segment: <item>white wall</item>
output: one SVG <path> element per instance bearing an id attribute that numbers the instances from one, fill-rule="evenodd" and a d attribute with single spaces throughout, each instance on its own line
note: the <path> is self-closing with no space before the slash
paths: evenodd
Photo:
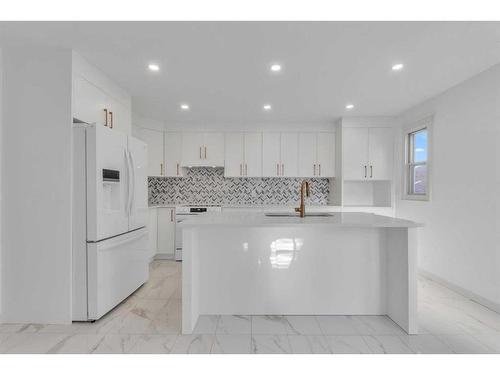
<path id="1" fill-rule="evenodd" d="M 434 115 L 433 125 L 430 130 L 431 152 L 431 196 L 429 202 L 401 200 L 401 186 L 397 188 L 396 216 L 425 223 L 425 227 L 420 230 L 419 257 L 420 268 L 457 287 L 470 296 L 500 311 L 500 136 L 500 64 L 486 71 L 434 98 L 403 113 L 398 120 L 403 129 L 410 127 L 417 121 L 429 115 Z M 397 159 L 398 171 L 402 175 L 403 134 L 398 135 Z"/>
<path id="2" fill-rule="evenodd" d="M 0 148 L 0 322 L 4 321 L 2 317 L 3 315 L 2 292 L 2 256 L 1 258 L 2 250 L 2 200 L 3 196 L 2 191 L 2 153 Z M 3 128 L 2 123 L 3 116 L 2 111 L 2 104 L 3 78 L 2 53 L 2 49 L 0 49 L 0 147 L 2 146 L 2 132 Z"/>
<path id="3" fill-rule="evenodd" d="M 335 122 L 327 123 L 248 123 L 243 119 L 237 123 L 219 123 L 215 124 L 203 123 L 184 123 L 180 124 L 170 123 L 164 121 L 153 119 L 136 112 L 132 112 L 132 122 L 133 128 L 136 127 L 158 130 L 175 131 L 257 131 L 331 131 L 336 129 Z"/>
<path id="4" fill-rule="evenodd" d="M 132 136 L 135 133 L 134 128 L 144 128 L 158 130 L 163 131 L 165 128 L 165 123 L 162 121 L 157 120 L 149 118 L 146 117 L 136 112 L 132 112 Z"/>
<path id="5" fill-rule="evenodd" d="M 3 138 L 1 148 L 3 163 L 2 177 L 3 185 L 2 229 L 3 235 L 1 261 L 3 320 L 9 322 L 66 323 L 71 322 L 71 130 L 72 116 L 71 109 L 72 55 L 70 50 L 44 47 L 8 47 L 3 50 Z"/>

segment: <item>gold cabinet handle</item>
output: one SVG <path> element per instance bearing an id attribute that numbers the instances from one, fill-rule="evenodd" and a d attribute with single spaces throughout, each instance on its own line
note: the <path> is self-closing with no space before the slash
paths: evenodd
<path id="1" fill-rule="evenodd" d="M 113 112 L 111 111 L 109 112 L 110 118 L 110 127 L 112 130 L 113 126 Z"/>
<path id="2" fill-rule="evenodd" d="M 108 127 L 108 110 L 106 109 L 104 109 L 105 117 L 105 121 L 104 126 Z"/>
<path id="3" fill-rule="evenodd" d="M 160 163 L 160 175 L 164 176 L 163 175 L 163 163 Z"/>
<path id="4" fill-rule="evenodd" d="M 373 166 L 370 165 L 370 178 L 373 178 Z"/>
<path id="5" fill-rule="evenodd" d="M 176 173 L 178 177 L 179 174 L 179 163 L 177 163 L 176 168 Z"/>
<path id="6" fill-rule="evenodd" d="M 367 178 L 367 167 L 365 164 L 364 168 L 365 174 L 364 173 L 364 178 Z"/>
<path id="7" fill-rule="evenodd" d="M 171 222 L 173 222 L 173 209 L 171 209 L 170 213 L 171 213 L 170 217 L 171 215 Z"/>
<path id="8" fill-rule="evenodd" d="M 240 176 L 242 176 L 242 165 L 240 162 Z"/>
<path id="9" fill-rule="evenodd" d="M 317 175 L 321 176 L 321 164 L 319 164 L 319 174 Z"/>
<path id="10" fill-rule="evenodd" d="M 204 157 L 206 160 L 207 156 L 207 148 L 208 147 L 204 146 Z"/>
<path id="11" fill-rule="evenodd" d="M 277 176 L 279 176 L 279 164 L 277 164 Z"/>
<path id="12" fill-rule="evenodd" d="M 314 164 L 313 171 L 313 175 L 316 176 L 316 164 Z"/>

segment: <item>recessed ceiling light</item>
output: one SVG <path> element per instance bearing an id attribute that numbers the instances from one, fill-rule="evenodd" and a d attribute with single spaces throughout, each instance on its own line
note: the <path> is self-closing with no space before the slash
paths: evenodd
<path id="1" fill-rule="evenodd" d="M 280 64 L 272 64 L 270 68 L 271 71 L 273 72 L 277 72 L 281 71 L 282 68 Z"/>
<path id="2" fill-rule="evenodd" d="M 160 69 L 159 65 L 151 63 L 151 64 L 148 65 L 149 70 L 154 71 L 159 71 Z"/>
<path id="3" fill-rule="evenodd" d="M 265 104 L 264 106 L 263 104 L 263 109 L 266 111 L 270 111 L 272 108 L 271 104 Z"/>
<path id="4" fill-rule="evenodd" d="M 394 71 L 398 71 L 403 69 L 404 68 L 404 64 L 400 63 L 396 63 L 398 64 L 394 64 L 392 67 L 393 72 Z"/>
<path id="5" fill-rule="evenodd" d="M 188 104 L 184 103 L 180 105 L 181 110 L 186 111 L 190 109 L 190 106 Z"/>
<path id="6" fill-rule="evenodd" d="M 352 110 L 354 107 L 354 105 L 352 104 L 348 104 L 344 107 L 348 110 Z"/>

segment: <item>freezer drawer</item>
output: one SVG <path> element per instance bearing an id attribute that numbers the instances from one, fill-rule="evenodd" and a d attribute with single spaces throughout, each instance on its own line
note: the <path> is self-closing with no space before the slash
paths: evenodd
<path id="1" fill-rule="evenodd" d="M 88 270 L 88 320 L 95 320 L 101 317 L 121 302 L 149 279 L 149 272 L 148 232 L 145 227 L 101 242 L 87 244 Z"/>

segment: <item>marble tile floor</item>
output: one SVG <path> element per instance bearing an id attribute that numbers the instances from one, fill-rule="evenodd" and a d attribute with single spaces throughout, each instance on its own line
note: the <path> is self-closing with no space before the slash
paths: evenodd
<path id="1" fill-rule="evenodd" d="M 319 354 L 376 353 L 437 353 L 441 354 L 464 353 L 500 353 L 500 315 L 424 277 L 419 277 L 419 316 L 420 334 L 409 336 L 387 317 L 375 316 L 201 316 L 193 335 L 181 335 L 181 263 L 170 261 L 154 261 L 151 266 L 151 279 L 125 301 L 96 323 L 75 323 L 68 325 L 0 324 L 0 353 L 224 353 L 244 354 L 255 353 L 315 353 Z"/>

